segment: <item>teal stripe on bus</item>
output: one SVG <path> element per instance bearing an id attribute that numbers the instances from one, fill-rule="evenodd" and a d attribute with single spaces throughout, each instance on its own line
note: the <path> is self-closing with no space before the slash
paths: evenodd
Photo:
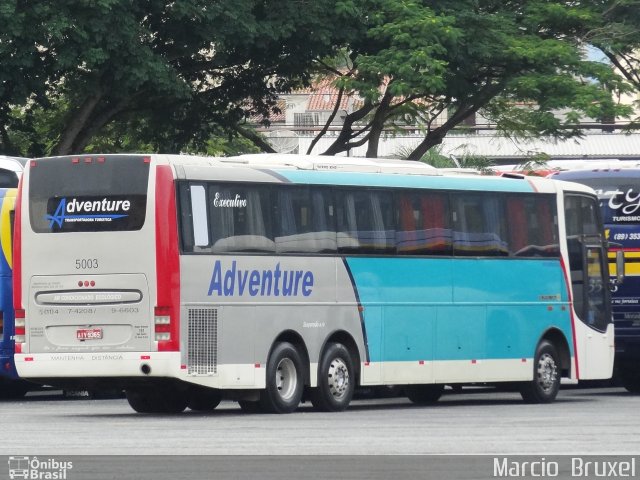
<path id="1" fill-rule="evenodd" d="M 532 185 L 524 179 L 508 179 L 490 176 L 440 176 L 418 175 L 399 175 L 375 173 L 331 172 L 304 170 L 275 170 L 278 175 L 293 183 L 324 185 L 366 186 L 375 187 L 434 188 L 432 189 L 510 192 L 534 192 Z"/>
<path id="2" fill-rule="evenodd" d="M 487 258 L 463 258 L 453 259 L 348 257 L 347 261 L 363 311 L 364 325 L 368 342 L 370 361 L 415 361 L 479 359 L 513 359 L 532 358 L 539 339 L 546 330 L 557 327 L 563 333 L 573 351 L 568 294 L 559 259 L 528 259 L 518 260 Z"/>

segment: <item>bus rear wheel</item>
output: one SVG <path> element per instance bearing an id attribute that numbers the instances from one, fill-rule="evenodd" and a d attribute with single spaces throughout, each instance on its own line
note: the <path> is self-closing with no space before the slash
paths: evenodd
<path id="1" fill-rule="evenodd" d="M 424 384 L 420 385 L 408 385 L 405 389 L 406 395 L 411 402 L 420 405 L 426 405 L 436 403 L 441 396 L 444 390 L 444 385 L 438 384 Z"/>
<path id="2" fill-rule="evenodd" d="M 24 397 L 31 387 L 34 387 L 35 385 L 23 380 L 4 379 L 0 379 L 0 399 L 16 399 Z"/>
<path id="3" fill-rule="evenodd" d="M 191 390 L 189 398 L 188 408 L 195 411 L 213 411 L 218 406 L 222 399 L 222 394 L 221 390 L 202 387 L 196 387 Z"/>
<path id="4" fill-rule="evenodd" d="M 311 402 L 317 410 L 324 411 L 341 411 L 346 409 L 350 403 L 355 389 L 355 378 L 353 364 L 351 357 L 347 348 L 343 345 L 339 343 L 332 343 L 327 346 L 322 355 L 320 363 L 318 367 L 318 386 L 311 391 Z"/>
<path id="5" fill-rule="evenodd" d="M 126 390 L 126 398 L 131 407 L 138 413 L 155 413 L 164 414 L 179 413 L 185 410 L 189 401 L 188 396 L 183 392 L 173 388 L 148 388 L 140 389 Z"/>
<path id="6" fill-rule="evenodd" d="M 266 387 L 260 396 L 260 405 L 263 411 L 270 413 L 290 413 L 296 410 L 302 398 L 304 387 L 303 364 L 300 354 L 294 345 L 288 342 L 280 342 L 274 347 L 269 357 L 266 370 Z"/>
<path id="7" fill-rule="evenodd" d="M 523 383 L 520 388 L 520 392 L 525 402 L 538 404 L 543 403 L 551 403 L 556 397 L 559 391 L 561 379 L 559 357 L 556 348 L 550 341 L 543 340 L 537 348 L 534 360 L 534 377 L 532 381 Z"/>

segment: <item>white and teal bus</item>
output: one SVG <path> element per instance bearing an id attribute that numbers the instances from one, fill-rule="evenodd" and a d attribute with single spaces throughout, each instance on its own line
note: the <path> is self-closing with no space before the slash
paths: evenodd
<path id="1" fill-rule="evenodd" d="M 335 411 L 346 409 L 357 386 L 402 385 L 407 396 L 416 403 L 436 402 L 446 385 L 476 383 L 517 385 L 526 401 L 546 404 L 556 397 L 562 379 L 606 379 L 612 374 L 614 343 L 609 296 L 606 245 L 596 196 L 589 187 L 546 179 L 446 175 L 416 162 L 276 155 L 217 158 L 133 154 L 56 157 L 30 160 L 22 179 L 16 213 L 15 255 L 16 363 L 20 376 L 41 383 L 70 388 L 123 388 L 133 409 L 139 412 L 170 412 L 214 409 L 222 397 L 237 400 L 243 410 L 289 413 L 308 398 L 318 410 Z"/>

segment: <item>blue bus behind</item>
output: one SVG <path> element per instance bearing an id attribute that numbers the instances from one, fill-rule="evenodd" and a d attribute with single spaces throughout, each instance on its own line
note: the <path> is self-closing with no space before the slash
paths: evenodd
<path id="1" fill-rule="evenodd" d="M 14 361 L 14 333 L 15 335 L 13 302 L 12 295 L 12 249 L 13 215 L 15 205 L 16 193 L 16 188 L 0 188 L 0 243 L 2 252 L 0 256 L 0 392 L 0 398 L 13 398 L 22 396 L 27 392 L 29 383 L 18 378 Z"/>

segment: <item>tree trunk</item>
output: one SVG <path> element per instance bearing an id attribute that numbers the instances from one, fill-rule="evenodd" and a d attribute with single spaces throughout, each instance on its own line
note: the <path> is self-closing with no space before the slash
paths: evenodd
<path id="1" fill-rule="evenodd" d="M 338 137 L 322 155 L 332 156 L 345 151 L 347 151 L 354 146 L 350 144 L 350 140 L 356 136 L 352 127 L 355 122 L 361 120 L 376 107 L 368 101 L 363 107 L 347 116 Z"/>
<path id="2" fill-rule="evenodd" d="M 384 129 L 385 123 L 388 117 L 388 115 L 391 109 L 390 104 L 393 97 L 387 90 L 375 112 L 371 125 L 368 138 L 368 142 L 366 156 L 368 158 L 375 158 L 378 156 L 378 152 L 380 137 Z"/>
<path id="3" fill-rule="evenodd" d="M 332 112 L 328 119 L 323 128 L 319 133 L 312 141 L 306 153 L 309 156 L 320 139 L 325 135 L 328 130 L 338 111 L 341 104 L 344 92 L 344 88 L 340 88 L 339 90 L 337 99 Z"/>
<path id="4" fill-rule="evenodd" d="M 442 126 L 432 131 L 427 134 L 424 139 L 410 154 L 407 159 L 410 160 L 419 161 L 427 152 L 431 148 L 437 145 L 441 144 L 444 137 L 450 128 L 446 130 L 442 130 Z"/>
<path id="5" fill-rule="evenodd" d="M 100 88 L 94 94 L 86 99 L 76 112 L 74 111 L 70 122 L 62 133 L 60 141 L 52 152 L 57 155 L 65 155 L 73 153 L 72 148 L 75 141 L 80 132 L 84 129 L 88 120 L 98 104 L 103 97 L 104 93 Z"/>
<path id="6" fill-rule="evenodd" d="M 250 129 L 246 129 L 239 125 L 231 127 L 236 130 L 241 136 L 249 140 L 264 152 L 267 153 L 277 153 L 273 148 L 264 138 L 259 135 L 254 131 Z"/>
<path id="7" fill-rule="evenodd" d="M 465 103 L 462 103 L 450 118 L 441 126 L 428 132 L 424 139 L 414 150 L 408 157 L 409 160 L 420 160 L 427 152 L 431 148 L 442 143 L 443 140 L 447 133 L 471 115 L 476 113 L 482 108 L 503 89 L 506 79 L 498 83 L 487 85 L 476 95 L 467 99 Z"/>
<path id="8" fill-rule="evenodd" d="M 87 119 L 85 125 L 77 135 L 72 145 L 72 151 L 76 153 L 82 153 L 97 133 L 109 122 L 117 115 L 125 110 L 126 106 L 130 103 L 132 97 L 127 97 L 117 102 L 114 106 L 100 113 L 92 119 Z"/>

